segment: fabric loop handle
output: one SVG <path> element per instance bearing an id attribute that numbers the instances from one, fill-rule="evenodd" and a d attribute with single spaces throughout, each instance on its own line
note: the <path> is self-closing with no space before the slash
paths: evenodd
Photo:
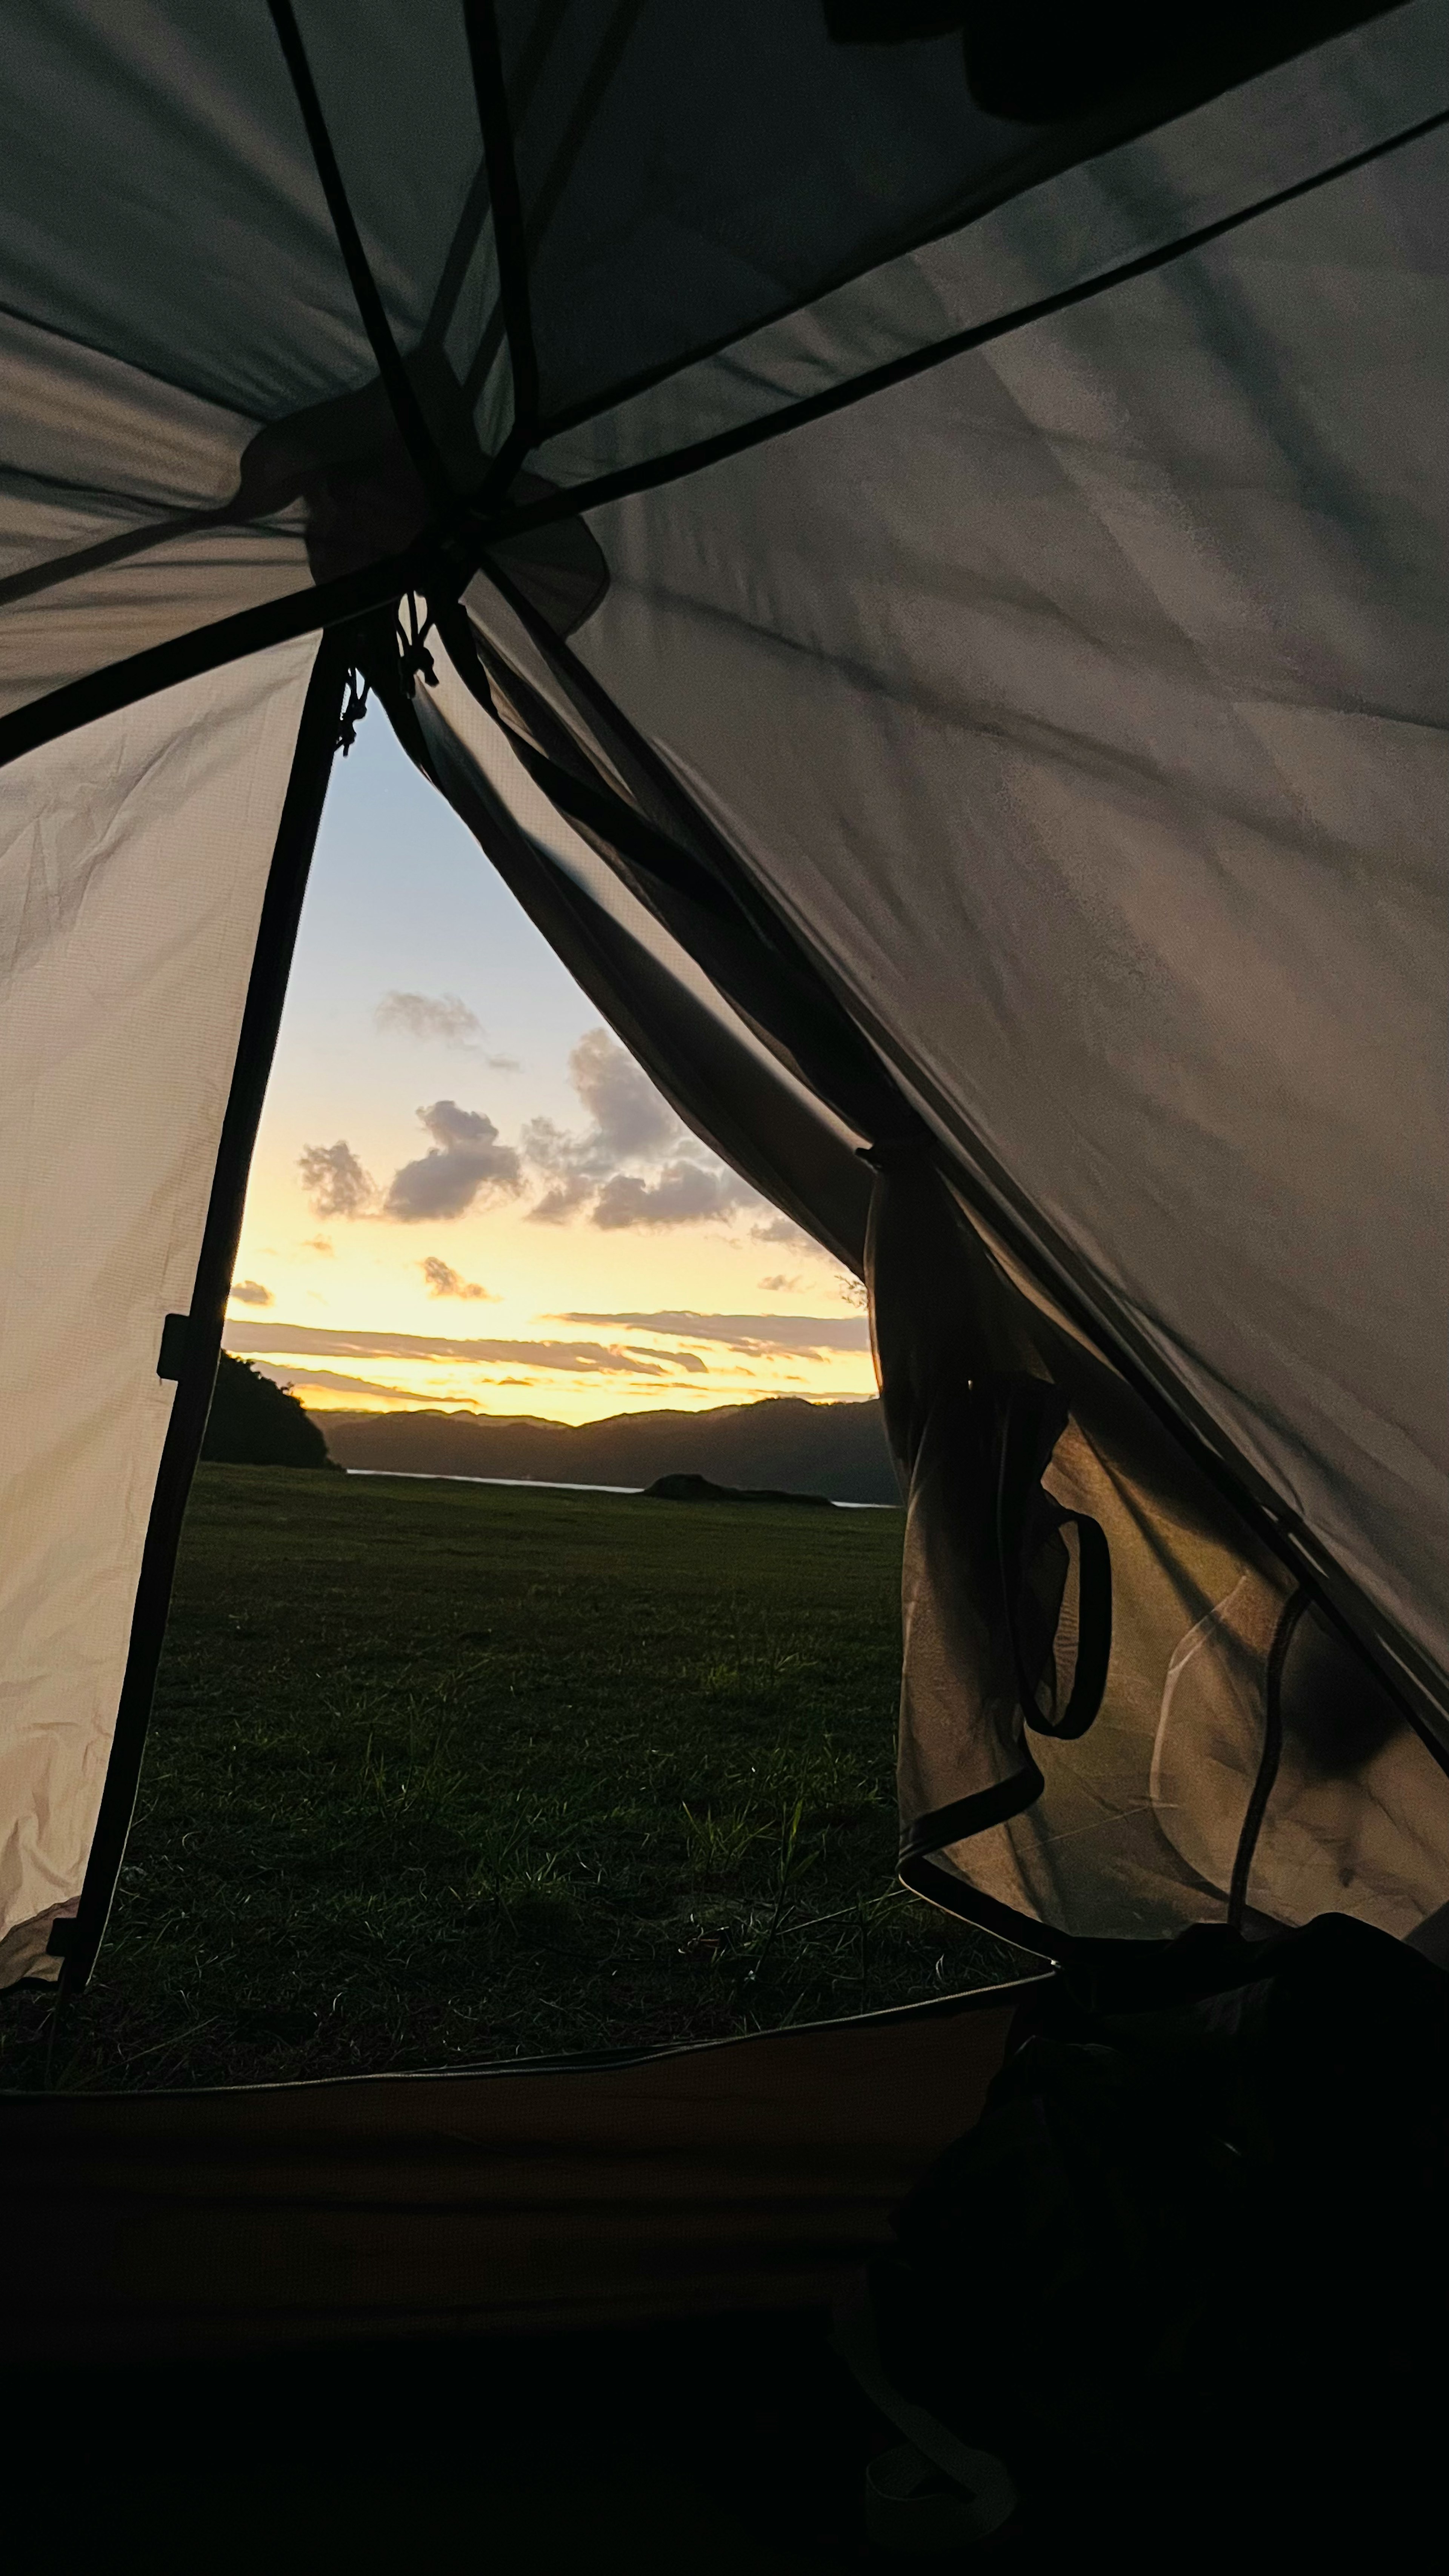
<path id="1" fill-rule="evenodd" d="M 1110 1550 L 1103 1526 L 1091 1515 L 1057 1507 L 1040 1482 L 1070 1416 L 1066 1396 L 1053 1383 L 1022 1375 L 997 1381 L 1001 1401 L 998 1434 L 996 1540 L 1003 1607 L 1023 1720 L 1033 1731 L 1063 1741 L 1081 1739 L 1095 1720 L 1105 1692 L 1112 1638 L 1112 1583 Z M 1060 1717 L 1048 1719 L 1041 1710 L 1022 1635 L 1022 1594 L 1030 1558 L 1045 1540 L 1073 1527 L 1078 1537 L 1078 1636 L 1071 1691 Z"/>

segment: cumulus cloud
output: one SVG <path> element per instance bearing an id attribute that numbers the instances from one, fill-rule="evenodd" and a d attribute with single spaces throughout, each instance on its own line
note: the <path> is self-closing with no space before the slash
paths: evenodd
<path id="1" fill-rule="evenodd" d="M 753 1203 L 758 1195 L 727 1167 L 680 1160 L 666 1164 L 653 1183 L 636 1174 L 616 1173 L 605 1183 L 595 1203 L 592 1221 L 605 1230 L 670 1227 L 730 1215 L 743 1203 Z"/>
<path id="2" fill-rule="evenodd" d="M 438 1256 L 428 1256 L 419 1264 L 430 1293 L 434 1298 L 450 1298 L 471 1301 L 497 1302 L 481 1284 L 468 1281 Z"/>
<path id="3" fill-rule="evenodd" d="M 263 1284 L 255 1280 L 232 1281 L 230 1292 L 230 1297 L 249 1306 L 266 1307 L 273 1303 L 273 1293 Z"/>
<path id="4" fill-rule="evenodd" d="M 599 1186 L 599 1178 L 572 1164 L 574 1141 L 557 1128 L 553 1121 L 540 1117 L 527 1122 L 523 1131 L 523 1153 L 528 1162 L 545 1176 L 546 1185 L 528 1212 L 529 1222 L 556 1224 L 565 1222 L 587 1204 Z"/>
<path id="5" fill-rule="evenodd" d="M 804 1284 L 800 1278 L 783 1274 L 774 1274 L 761 1279 L 758 1284 L 762 1291 L 769 1293 L 798 1293 Z"/>
<path id="6" fill-rule="evenodd" d="M 438 1042 L 461 1051 L 479 1053 L 485 1032 L 475 1012 L 454 993 L 432 996 L 394 989 L 383 996 L 375 1007 L 374 1019 L 379 1030 L 400 1032 L 417 1040 Z M 489 1056 L 484 1060 L 496 1071 L 517 1071 L 517 1060 L 501 1056 Z"/>
<path id="7" fill-rule="evenodd" d="M 657 1157 L 687 1133 L 637 1063 L 601 1028 L 587 1033 L 571 1053 L 568 1069 L 575 1089 L 594 1122 L 594 1133 L 602 1150 L 614 1161 Z"/>
<path id="8" fill-rule="evenodd" d="M 354 1218 L 369 1212 L 377 1198 L 376 1185 L 346 1141 L 340 1139 L 331 1146 L 307 1146 L 298 1161 L 314 1213 L 321 1218 Z"/>
<path id="9" fill-rule="evenodd" d="M 591 1124 L 581 1132 L 564 1131 L 551 1119 L 535 1118 L 523 1130 L 523 1154 L 544 1185 L 529 1214 L 534 1223 L 562 1223 L 588 1209 L 592 1222 L 606 1231 L 699 1223 L 762 1204 L 759 1195 L 692 1137 L 630 1055 L 602 1028 L 581 1039 L 569 1058 L 570 1079 Z"/>
<path id="10" fill-rule="evenodd" d="M 517 1196 L 533 1183 L 530 1222 L 558 1224 L 583 1215 L 602 1230 L 660 1229 L 724 1221 L 769 1210 L 760 1194 L 689 1133 L 632 1058 L 601 1028 L 582 1037 L 569 1058 L 570 1077 L 590 1123 L 575 1132 L 542 1115 L 525 1122 L 518 1145 L 505 1144 L 492 1118 L 445 1098 L 417 1111 L 431 1149 L 398 1169 L 382 1193 L 346 1142 L 306 1148 L 299 1161 L 315 1212 L 324 1219 L 375 1214 L 409 1225 L 463 1215 L 480 1197 Z M 397 993 L 384 997 L 390 1024 L 418 1031 L 461 1028 L 474 1018 L 457 996 L 432 997 Z M 443 1264 L 423 1265 L 432 1293 L 442 1297 L 486 1294 Z M 760 1240 L 810 1241 L 784 1219 L 773 1219 L 752 1229 Z"/>
<path id="11" fill-rule="evenodd" d="M 397 1171 L 387 1192 L 383 1213 L 400 1222 L 411 1223 L 458 1217 L 482 1195 L 514 1195 L 524 1186 L 518 1150 L 501 1142 L 496 1124 L 483 1113 L 465 1110 L 452 1100 L 441 1100 L 418 1110 L 419 1121 L 434 1141 L 431 1151 Z"/>

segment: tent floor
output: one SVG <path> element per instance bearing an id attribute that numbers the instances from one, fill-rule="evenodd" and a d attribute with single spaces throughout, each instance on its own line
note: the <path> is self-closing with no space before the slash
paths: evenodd
<path id="1" fill-rule="evenodd" d="M 486 2571 L 626 2568 L 635 2576 L 812 2576 L 822 2571 L 896 2566 L 867 2547 L 860 2512 L 865 2461 L 884 2436 L 831 2351 L 823 2319 L 790 2315 L 603 2334 L 323 2349 L 303 2356 L 65 2369 L 35 2376 L 4 2371 L 12 2465 L 26 2454 L 25 2486 L 39 2534 L 66 2530 L 65 2555 L 147 2567 L 156 2576 L 214 2576 L 272 2568 L 399 2572 L 460 2566 Z"/>
<path id="2" fill-rule="evenodd" d="M 485 2576 L 580 2576 L 618 2569 L 632 2576 L 830 2576 L 830 2571 L 904 2571 L 911 2561 L 870 2547 L 861 2505 L 867 2460 L 897 2439 L 862 2399 L 831 2350 L 827 2322 L 817 2313 L 746 2317 L 619 2332 L 324 2348 L 304 2355 L 26 2370 L 11 2357 L 0 2373 L 8 2456 L 6 2542 L 16 2568 L 66 2563 L 144 2567 L 150 2576 L 373 2575 L 467 2568 Z M 1150 2496 L 1043 2495 L 981 2549 L 929 2564 L 1035 2575 L 1108 2550 L 1116 2567 L 1222 2565 L 1225 2542 L 1249 2559 L 1293 2535 L 1285 2561 L 1327 2522 L 1336 2566 L 1395 2564 L 1419 2522 L 1438 2447 L 1395 2407 L 1393 2425 L 1323 2427 L 1304 2453 L 1273 2439 L 1274 2469 L 1265 2488 L 1218 2450 Z M 1280 2390 L 1267 2413 L 1283 2432 Z"/>

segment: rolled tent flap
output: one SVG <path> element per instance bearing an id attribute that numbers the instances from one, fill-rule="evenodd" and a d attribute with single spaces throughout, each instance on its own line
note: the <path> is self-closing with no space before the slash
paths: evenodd
<path id="1" fill-rule="evenodd" d="M 1199 1922 L 1231 1922 L 1259 1932 L 1341 1910 L 1407 1938 L 1440 1908 L 1449 1871 L 1449 1778 L 1367 1663 L 1303 1592 L 1104 1357 L 1012 1282 L 937 1172 L 917 1157 L 885 1157 L 872 1208 L 869 1267 L 876 1348 L 889 1435 L 907 1495 L 899 1768 L 903 1875 L 920 1893 L 1023 1939 L 1162 1938 Z"/>
<path id="2" fill-rule="evenodd" d="M 0 1631 L 6 1639 L 0 1718 L 0 1981 L 59 1973 L 46 1948 L 54 1918 L 75 1912 L 105 1781 L 158 1476 L 177 1388 L 158 1372 L 167 1317 L 191 1311 L 262 914 L 318 644 L 310 636 L 180 686 L 0 769 L 0 1275 L 5 1280 L 0 1370 L 6 1545 L 0 1556 Z"/>
<path id="3" fill-rule="evenodd" d="M 691 1130 L 778 1209 L 823 1242 L 848 1268 L 861 1273 L 871 1181 L 857 1151 L 861 1140 L 778 1061 L 720 994 L 699 965 L 602 855 L 574 832 L 525 771 L 508 735 L 467 687 L 446 652 L 437 651 L 437 688 L 417 691 L 414 708 L 429 771 L 569 970 Z"/>

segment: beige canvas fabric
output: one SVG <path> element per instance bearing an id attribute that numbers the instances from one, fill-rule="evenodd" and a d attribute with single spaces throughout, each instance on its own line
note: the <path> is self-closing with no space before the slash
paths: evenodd
<path id="1" fill-rule="evenodd" d="M 0 1403 L 5 1425 L 0 1560 L 0 1943 L 0 1976 L 57 1972 L 42 1956 L 51 1918 L 78 1897 L 105 1771 L 154 1483 L 174 1390 L 156 1374 L 163 1318 L 188 1309 L 265 887 L 316 644 L 310 637 L 165 693 L 0 770 Z"/>

